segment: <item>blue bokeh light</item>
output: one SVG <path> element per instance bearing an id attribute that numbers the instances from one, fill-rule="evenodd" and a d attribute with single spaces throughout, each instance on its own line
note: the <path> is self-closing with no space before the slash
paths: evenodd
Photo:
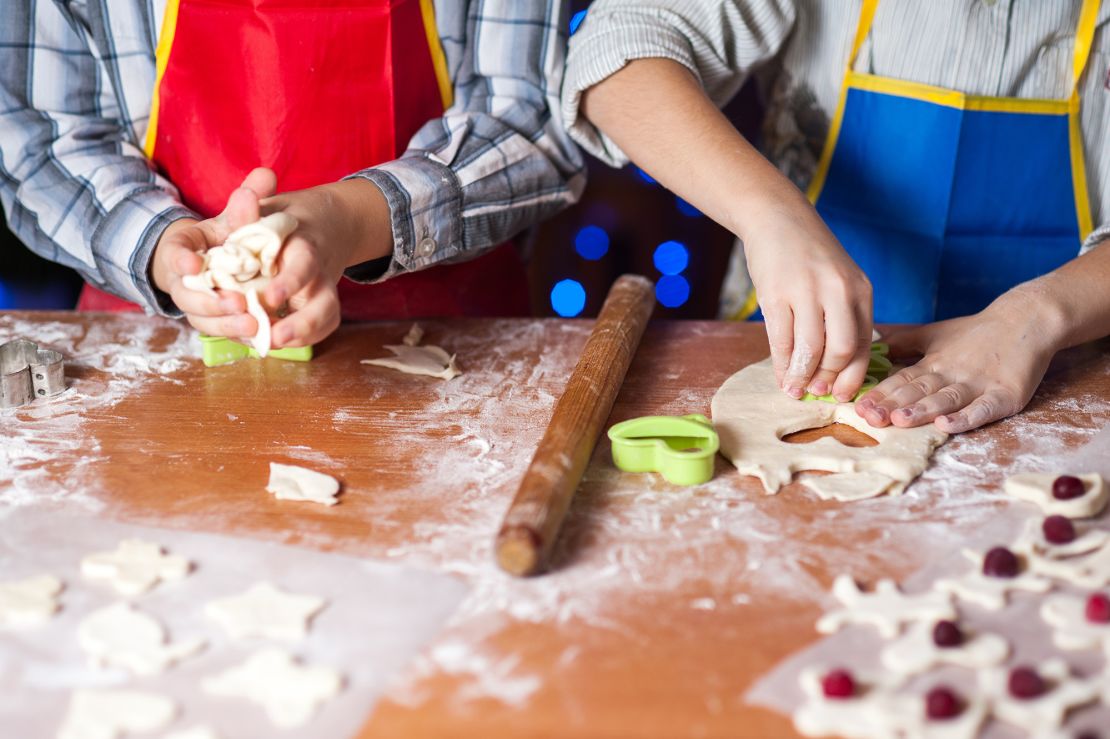
<path id="1" fill-rule="evenodd" d="M 655 292 L 658 302 L 667 308 L 677 308 L 686 303 L 690 295 L 690 286 L 686 278 L 680 275 L 663 275 L 656 284 Z"/>
<path id="2" fill-rule="evenodd" d="M 576 32 L 584 19 L 585 19 L 587 13 L 586 9 L 575 13 L 572 16 L 569 23 L 569 32 L 571 36 Z"/>
<path id="3" fill-rule="evenodd" d="M 556 283 L 551 291 L 550 298 L 553 310 L 562 317 L 574 317 L 579 315 L 585 307 L 586 297 L 586 292 L 581 283 L 572 279 L 565 279 Z"/>
<path id="4" fill-rule="evenodd" d="M 649 185 L 654 185 L 658 182 L 653 178 L 646 172 L 639 167 L 635 167 L 635 171 L 638 177 Z"/>
<path id="5" fill-rule="evenodd" d="M 653 261 L 657 270 L 664 275 L 678 275 L 686 269 L 689 263 L 689 254 L 685 245 L 676 241 L 666 241 L 657 246 L 653 255 Z"/>
<path id="6" fill-rule="evenodd" d="M 579 230 L 575 238 L 575 249 L 580 256 L 588 260 L 600 260 L 608 251 L 611 239 L 605 229 L 594 225 L 588 225 Z"/>
<path id="7" fill-rule="evenodd" d="M 699 217 L 703 215 L 700 210 L 699 210 L 688 202 L 681 198 L 676 196 L 676 207 L 682 215 L 693 218 Z"/>

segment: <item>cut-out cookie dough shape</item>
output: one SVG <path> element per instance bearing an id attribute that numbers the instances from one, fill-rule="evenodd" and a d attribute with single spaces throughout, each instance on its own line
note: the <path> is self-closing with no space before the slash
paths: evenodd
<path id="1" fill-rule="evenodd" d="M 1034 518 L 1029 520 L 1013 547 L 1014 551 L 1023 555 L 1029 560 L 1039 559 L 1058 560 L 1093 553 L 1110 543 L 1110 532 L 1100 529 L 1075 524 L 1068 519 L 1055 514 L 1047 519 Z M 1055 540 L 1050 540 L 1045 532 L 1051 532 Z M 1035 563 L 1030 560 L 1030 568 L 1036 571 Z"/>
<path id="2" fill-rule="evenodd" d="M 1041 605 L 1040 615 L 1053 631 L 1053 642 L 1058 648 L 1066 650 L 1082 650 L 1102 648 L 1105 654 L 1110 658 L 1110 599 L 1105 594 L 1098 593 L 1085 597 L 1060 594 L 1048 597 Z"/>
<path id="3" fill-rule="evenodd" d="M 279 589 L 266 581 L 253 586 L 242 594 L 209 602 L 204 611 L 206 616 L 220 624 L 232 639 L 256 637 L 286 641 L 296 641 L 306 636 L 308 621 L 325 606 L 326 600 L 317 596 L 288 593 Z"/>
<path id="4" fill-rule="evenodd" d="M 1088 554 L 1056 559 L 1041 557 L 1032 557 L 1029 561 L 1030 569 L 1037 574 L 1053 578 L 1083 588 L 1099 588 L 1110 585 L 1110 546 L 1103 546 Z"/>
<path id="5" fill-rule="evenodd" d="M 1005 481 L 1004 488 L 1007 493 L 1019 499 L 1038 505 L 1047 515 L 1058 514 L 1073 518 L 1087 518 L 1097 516 L 1105 509 L 1110 493 L 1100 475 L 1092 473 L 1074 476 L 1082 483 L 1084 491 L 1077 495 L 1066 490 L 1054 492 L 1054 482 L 1060 478 L 1069 476 L 1050 474 L 1031 473 L 1012 476 Z M 1061 492 L 1065 495 L 1073 495 L 1076 497 L 1060 497 Z"/>
<path id="6" fill-rule="evenodd" d="M 919 622 L 911 625 L 903 636 L 885 647 L 880 656 L 883 666 L 892 672 L 904 676 L 916 675 L 946 664 L 975 669 L 997 666 L 1005 661 L 1010 651 L 1005 639 L 995 634 L 969 631 L 951 622 L 942 622 L 944 626 L 927 622 Z M 944 638 L 951 633 L 955 638 Z M 943 628 L 940 634 L 935 633 Z"/>
<path id="7" fill-rule="evenodd" d="M 121 595 L 134 596 L 146 592 L 163 580 L 175 580 L 184 578 L 191 570 L 191 563 L 184 557 L 166 554 L 160 545 L 136 539 L 128 539 L 120 542 L 115 551 L 90 554 L 82 559 L 80 566 L 82 574 L 89 579 L 108 581 Z"/>
<path id="8" fill-rule="evenodd" d="M 991 703 L 993 715 L 1000 720 L 1024 730 L 1032 737 L 1046 736 L 1061 728 L 1068 712 L 1097 700 L 1099 692 L 1097 681 L 1080 679 L 1072 676 L 1066 662 L 1058 659 L 1051 659 L 1038 666 L 1036 671 L 1045 686 L 1039 695 L 1020 698 L 1011 693 L 1012 672 L 1004 667 L 980 671 L 979 676 L 980 687 Z"/>
<path id="9" fill-rule="evenodd" d="M 25 627 L 46 623 L 59 610 L 57 597 L 63 589 L 63 582 L 52 575 L 40 575 L 14 581 L 0 582 L 0 627 Z"/>
<path id="10" fill-rule="evenodd" d="M 328 475 L 302 467 L 270 462 L 270 477 L 266 489 L 279 500 L 309 501 L 331 506 L 338 502 L 336 498 L 340 487 L 339 481 Z"/>
<path id="11" fill-rule="evenodd" d="M 933 452 L 948 436 L 932 424 L 910 429 L 894 427 L 874 428 L 856 414 L 851 403 L 840 404 L 794 400 L 781 391 L 776 383 L 772 363 L 767 359 L 744 368 L 727 380 L 712 399 L 713 423 L 720 436 L 722 453 L 744 474 L 759 477 L 767 494 L 772 494 L 791 481 L 794 472 L 809 470 L 836 472 L 868 472 L 888 476 L 892 481 L 885 491 L 896 496 L 925 469 Z M 877 446 L 848 447 L 828 436 L 806 444 L 793 444 L 782 441 L 783 437 L 801 430 L 826 426 L 833 423 L 846 424 L 875 439 Z M 874 483 L 869 478 L 866 483 L 873 491 Z M 861 497 L 863 493 L 849 492 L 852 497 Z"/>
<path id="12" fill-rule="evenodd" d="M 1031 571 L 1029 567 L 1021 565 L 1021 558 L 1009 553 L 1018 560 L 1013 573 L 999 576 L 984 573 L 984 564 L 993 552 L 1005 549 L 999 546 L 983 555 L 969 550 L 964 550 L 964 555 L 978 566 L 960 577 L 939 579 L 934 585 L 934 590 L 955 595 L 958 599 L 980 606 L 989 610 L 1000 610 L 1007 604 L 1009 593 L 1015 591 L 1025 591 L 1037 593 L 1044 593 L 1051 589 L 1052 585 L 1050 581 Z"/>
<path id="13" fill-rule="evenodd" d="M 302 666 L 286 652 L 277 648 L 267 648 L 257 652 L 240 665 L 202 681 L 202 690 L 208 694 L 245 698 L 262 706 L 273 724 L 281 728 L 295 728 L 308 722 L 323 703 L 338 694 L 343 684 L 342 676 L 332 669 L 319 666 Z"/>
<path id="14" fill-rule="evenodd" d="M 410 374 L 434 377 L 445 380 L 450 380 L 462 374 L 456 364 L 456 356 L 448 354 L 443 348 L 434 345 L 420 346 L 406 344 L 399 345 L 385 345 L 384 348 L 392 353 L 393 357 L 360 360 L 361 364 L 380 366 Z"/>
<path id="15" fill-rule="evenodd" d="M 846 575 L 839 575 L 834 582 L 832 592 L 843 607 L 825 614 L 817 621 L 817 632 L 825 634 L 831 634 L 850 624 L 872 624 L 884 638 L 894 638 L 899 634 L 904 624 L 920 621 L 935 622 L 941 620 L 950 620 L 956 618 L 956 610 L 948 593 L 930 591 L 915 595 L 904 595 L 891 579 L 878 580 L 873 593 L 862 592 L 854 579 Z"/>
<path id="16" fill-rule="evenodd" d="M 803 477 L 800 482 L 823 500 L 835 500 L 841 502 L 847 502 L 877 497 L 888 491 L 895 482 L 891 477 L 875 472 L 850 472 L 818 476 L 814 475 Z"/>
<path id="17" fill-rule="evenodd" d="M 156 693 L 135 690 L 113 689 L 80 689 L 73 692 L 67 711 L 57 735 L 58 739 L 116 739 L 130 732 L 148 732 L 163 729 L 172 721 L 177 712 L 177 706 L 171 699 Z"/>
<path id="18" fill-rule="evenodd" d="M 121 602 L 92 612 L 81 621 L 78 627 L 78 643 L 95 667 L 121 667 L 136 675 L 152 675 L 161 673 L 172 664 L 199 651 L 206 644 L 202 638 L 168 644 L 165 630 L 159 622 L 149 615 L 134 609 L 130 604 Z"/>

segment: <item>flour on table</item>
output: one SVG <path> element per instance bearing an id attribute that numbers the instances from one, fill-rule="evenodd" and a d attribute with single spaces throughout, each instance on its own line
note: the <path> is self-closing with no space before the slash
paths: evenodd
<path id="1" fill-rule="evenodd" d="M 833 633 L 850 624 L 872 624 L 884 638 L 894 638 L 899 634 L 904 624 L 925 620 L 931 622 L 954 619 L 956 614 L 950 594 L 933 591 L 912 595 L 903 594 L 892 580 L 886 579 L 878 581 L 873 593 L 862 592 L 856 582 L 849 575 L 840 575 L 835 579 L 832 592 L 842 605 L 840 609 L 826 613 L 817 622 L 817 631 L 824 634 Z"/>
<path id="2" fill-rule="evenodd" d="M 934 450 L 948 436 L 931 424 L 909 429 L 895 427 L 873 428 L 855 412 L 852 404 L 794 400 L 781 391 L 776 383 L 771 360 L 767 359 L 744 368 L 727 380 L 712 399 L 713 422 L 720 436 L 722 453 L 744 474 L 759 477 L 768 495 L 777 492 L 782 485 L 789 483 L 795 472 L 810 470 L 840 473 L 866 472 L 891 478 L 884 491 L 896 496 L 925 469 Z M 835 423 L 846 424 L 875 439 L 879 444 L 867 447 L 847 447 L 829 436 L 803 445 L 781 441 L 783 437 L 798 431 L 826 426 Z M 876 477 L 843 479 L 836 482 L 843 496 L 855 499 L 864 494 L 851 486 L 854 481 L 871 493 L 877 489 Z"/>
<path id="3" fill-rule="evenodd" d="M 957 577 L 940 579 L 933 585 L 937 591 L 954 594 L 958 599 L 978 605 L 989 610 L 1000 610 L 1007 604 L 1009 593 L 1015 591 L 1025 591 L 1043 594 L 1052 588 L 1051 582 L 1032 571 L 1027 565 L 1014 577 L 1000 577 L 985 575 L 982 570 L 983 555 L 966 549 L 963 554 L 977 565 L 975 569 Z"/>
<path id="4" fill-rule="evenodd" d="M 155 618 L 134 608 L 128 603 L 120 602 L 92 612 L 79 623 L 77 634 L 79 645 L 96 667 L 121 667 L 136 675 L 152 675 L 161 673 L 172 664 L 199 651 L 206 644 L 202 638 L 168 644 L 165 630 Z"/>
<path id="5" fill-rule="evenodd" d="M 847 472 L 820 476 L 814 475 L 801 478 L 800 482 L 823 500 L 832 500 L 847 502 L 871 498 L 881 495 L 891 488 L 895 481 L 889 476 L 874 472 Z"/>
<path id="6" fill-rule="evenodd" d="M 332 669 L 319 666 L 302 666 L 283 650 L 271 647 L 258 651 L 239 666 L 233 667 L 220 674 L 202 680 L 202 690 L 213 695 L 245 698 L 262 706 L 273 724 L 281 728 L 292 728 L 304 725 L 311 719 L 321 704 L 337 695 L 343 684 L 342 676 Z"/>
<path id="7" fill-rule="evenodd" d="M 15 581 L 0 582 L 0 627 L 20 627 L 31 626 L 47 622 L 58 610 L 57 597 L 64 587 L 62 581 L 52 575 L 40 575 Z"/>
<path id="8" fill-rule="evenodd" d="M 298 641 L 306 635 L 309 620 L 325 606 L 325 599 L 316 596 L 287 593 L 266 582 L 255 584 L 243 594 L 209 602 L 205 607 L 204 615 L 220 624 L 230 637 L 237 639 L 255 637 L 287 641 Z"/>
<path id="9" fill-rule="evenodd" d="M 916 675 L 946 664 L 975 669 L 996 666 L 1004 662 L 1011 651 L 1005 639 L 995 634 L 963 630 L 963 642 L 954 646 L 938 646 L 933 639 L 934 624 L 922 621 L 911 625 L 903 636 L 885 646 L 880 656 L 883 666 L 894 673 L 907 676 Z"/>
<path id="10" fill-rule="evenodd" d="M 401 345 L 387 345 L 383 347 L 394 355 L 393 357 L 361 360 L 361 364 L 380 366 L 410 374 L 428 376 L 449 380 L 461 374 L 456 364 L 456 357 L 447 353 L 443 348 L 434 345 L 420 346 L 419 344 L 423 337 L 423 331 L 418 325 L 414 325 L 403 339 Z"/>
<path id="11" fill-rule="evenodd" d="M 145 691 L 121 689 L 80 689 L 74 691 L 65 717 L 57 735 L 58 739 L 115 739 L 129 732 L 148 732 L 163 729 L 172 721 L 177 712 L 177 706 L 171 699 L 159 694 Z"/>
<path id="12" fill-rule="evenodd" d="M 1069 650 L 1095 649 L 1101 648 L 1106 656 L 1110 659 L 1110 623 L 1093 622 L 1086 617 L 1087 599 L 1072 595 L 1056 594 L 1045 599 L 1040 608 L 1041 617 L 1052 628 L 1054 644 L 1060 649 Z"/>
<path id="13" fill-rule="evenodd" d="M 270 477 L 266 490 L 280 500 L 309 501 L 331 506 L 338 502 L 336 498 L 340 487 L 339 482 L 331 476 L 302 467 L 270 462 Z"/>
<path id="14" fill-rule="evenodd" d="M 1008 690 L 1009 671 L 1004 668 L 996 668 L 979 672 L 979 685 L 992 705 L 992 714 L 999 719 L 1022 729 L 1034 737 L 1045 736 L 1061 727 L 1068 711 L 1090 703 L 1098 699 L 1099 687 L 1097 681 L 1079 679 L 1071 674 L 1066 662 L 1052 658 L 1037 667 L 1037 671 L 1046 684 L 1047 690 L 1039 696 L 1018 699 L 1012 696 Z"/>
<path id="15" fill-rule="evenodd" d="M 258 322 L 258 331 L 250 342 L 261 356 L 265 357 L 270 350 L 270 318 L 259 301 L 258 293 L 264 290 L 276 273 L 278 256 L 286 238 L 296 230 L 298 223 L 295 218 L 285 213 L 275 213 L 240 228 L 230 234 L 223 245 L 211 248 L 203 254 L 202 268 L 200 274 L 183 276 L 182 283 L 187 288 L 216 296 L 215 288 L 239 292 L 245 295 L 249 312 Z"/>
<path id="16" fill-rule="evenodd" d="M 166 554 L 159 544 L 136 539 L 129 539 L 120 542 L 115 551 L 90 554 L 81 560 L 81 574 L 90 579 L 108 581 L 121 595 L 133 596 L 146 592 L 163 580 L 176 580 L 184 578 L 191 570 L 191 563 L 184 557 Z"/>
<path id="17" fill-rule="evenodd" d="M 1056 514 L 1074 518 L 1087 518 L 1097 516 L 1105 509 L 1110 493 L 1100 475 L 1096 473 L 1076 475 L 1084 483 L 1085 493 L 1076 498 L 1066 499 L 1057 499 L 1053 494 L 1053 482 L 1061 475 L 1051 474 L 1030 473 L 1011 476 L 1005 481 L 1004 488 L 1007 493 L 1017 498 L 1037 505 L 1048 515 Z"/>

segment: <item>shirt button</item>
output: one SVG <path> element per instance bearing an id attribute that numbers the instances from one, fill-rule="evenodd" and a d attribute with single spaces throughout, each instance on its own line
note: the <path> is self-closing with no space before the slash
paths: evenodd
<path id="1" fill-rule="evenodd" d="M 437 246 L 436 241 L 430 237 L 426 237 L 420 241 L 417 250 L 419 255 L 425 257 L 430 257 L 435 253 Z"/>

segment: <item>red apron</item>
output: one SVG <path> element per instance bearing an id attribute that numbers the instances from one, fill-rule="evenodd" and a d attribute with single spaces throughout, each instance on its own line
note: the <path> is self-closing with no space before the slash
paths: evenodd
<path id="1" fill-rule="evenodd" d="M 180 191 L 184 203 L 207 218 L 222 212 L 228 196 L 256 165 L 274 169 L 282 192 L 333 182 L 363 168 L 397 158 L 421 125 L 442 114 L 452 94 L 434 21 L 432 0 L 168 0 L 158 51 L 158 77 L 146 145 L 147 154 Z M 372 286 L 342 280 L 339 285 L 342 315 L 349 320 L 471 315 L 481 317 L 528 314 L 527 274 L 513 246 L 504 245 L 477 259 L 406 274 Z M 79 302 L 79 310 L 139 310 L 137 306 L 86 285 Z"/>

